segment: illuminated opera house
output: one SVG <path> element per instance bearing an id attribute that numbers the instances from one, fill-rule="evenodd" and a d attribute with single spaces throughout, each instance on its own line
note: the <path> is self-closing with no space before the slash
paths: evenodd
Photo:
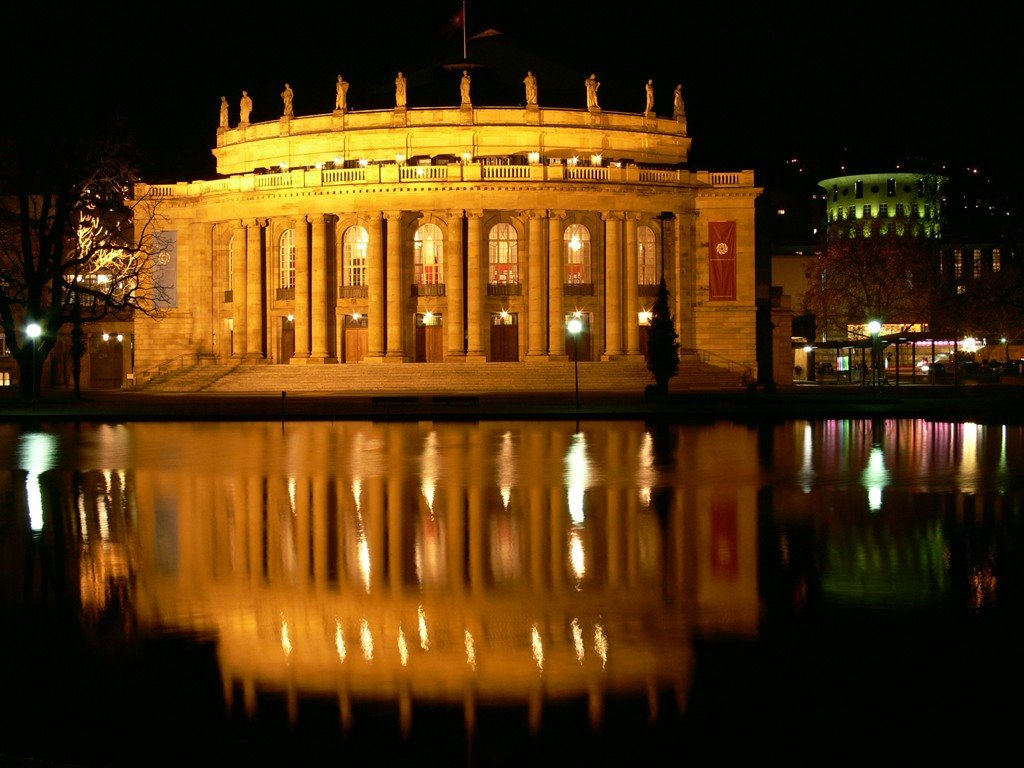
<path id="1" fill-rule="evenodd" d="M 650 314 L 661 277 L 665 279 L 684 360 L 695 359 L 727 369 L 737 379 L 756 370 L 754 250 L 754 172 L 690 171 L 686 167 L 690 141 L 680 88 L 671 115 L 603 111 L 593 95 L 585 109 L 538 105 L 535 84 L 519 106 L 475 104 L 468 77 L 447 106 L 409 107 L 403 75 L 399 72 L 393 109 L 349 110 L 340 75 L 336 108 L 327 114 L 296 115 L 290 87 L 270 119 L 251 121 L 251 100 L 236 110 L 224 102 L 214 151 L 218 179 L 135 186 L 136 202 L 151 206 L 163 246 L 156 280 L 164 290 L 160 316 L 135 318 L 132 369 L 144 373 L 169 360 L 294 365 L 366 363 L 566 362 L 575 359 L 643 368 Z M 573 317 L 582 321 L 576 336 L 566 330 Z"/>

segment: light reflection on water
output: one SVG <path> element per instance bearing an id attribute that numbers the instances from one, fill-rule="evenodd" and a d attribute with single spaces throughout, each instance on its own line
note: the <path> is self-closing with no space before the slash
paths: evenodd
<path id="1" fill-rule="evenodd" d="M 908 420 L 827 420 L 770 424 L 647 425 L 636 422 L 575 422 L 393 423 L 349 422 L 50 425 L 37 432 L 1 425 L 2 449 L 4 623 L 18 627 L 6 663 L 18 665 L 27 645 L 52 672 L 61 707 L 27 675 L 18 707 L 5 705 L 0 750 L 128 765 L 136 742 L 187 743 L 202 733 L 222 761 L 257 755 L 331 762 L 346 754 L 415 754 L 422 748 L 457 750 L 459 760 L 506 764 L 571 745 L 579 755 L 636 759 L 666 749 L 695 754 L 733 728 L 769 735 L 782 701 L 798 719 L 814 720 L 824 690 L 819 666 L 875 646 L 861 636 L 884 614 L 961 622 L 968 616 L 1016 616 L 1020 581 L 1010 562 L 1020 525 L 1021 481 L 1009 468 L 1022 465 L 1022 429 Z M 838 616 L 854 624 L 828 647 L 813 644 L 800 664 L 774 652 Z M 88 732 L 91 699 L 133 726 L 109 732 L 103 749 L 66 722 L 69 707 Z M 68 674 L 47 655 L 54 626 L 62 627 L 60 651 L 109 674 L 98 679 Z M 876 665 L 884 669 L 912 639 L 889 634 Z M 741 664 L 718 662 L 733 647 L 749 649 Z M 183 755 L 170 747 L 151 759 L 176 764 Z M 844 696 L 841 708 L 868 695 L 853 687 Z M 743 681 L 742 702 L 719 695 Z M 109 672 L 123 667 L 137 672 L 130 684 Z M 771 712 L 747 712 L 763 699 Z M 798 633 L 776 647 L 781 630 Z M 155 706 L 164 718 L 140 717 Z"/>

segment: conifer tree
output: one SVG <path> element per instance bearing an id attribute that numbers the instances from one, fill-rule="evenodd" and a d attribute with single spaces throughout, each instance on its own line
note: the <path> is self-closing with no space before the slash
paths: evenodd
<path id="1" fill-rule="evenodd" d="M 669 293 L 664 277 L 662 275 L 652 312 L 648 335 L 648 357 L 647 366 L 654 378 L 653 393 L 661 395 L 667 394 L 670 379 L 677 375 L 680 362 L 678 336 L 670 308 Z"/>

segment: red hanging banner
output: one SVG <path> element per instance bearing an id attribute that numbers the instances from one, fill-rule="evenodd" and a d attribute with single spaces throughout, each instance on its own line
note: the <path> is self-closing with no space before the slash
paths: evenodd
<path id="1" fill-rule="evenodd" d="M 737 276 L 735 250 L 736 246 L 736 221 L 709 222 L 709 301 L 736 301 L 736 288 Z"/>

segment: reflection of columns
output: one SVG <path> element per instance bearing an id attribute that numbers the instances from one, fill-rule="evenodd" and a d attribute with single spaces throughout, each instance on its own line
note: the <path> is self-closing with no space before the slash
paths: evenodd
<path id="1" fill-rule="evenodd" d="M 547 509 L 543 487 L 531 484 L 528 492 L 529 514 L 529 534 L 530 584 L 536 590 L 543 588 L 547 583 L 545 568 L 545 559 L 548 549 L 545 545 L 547 538 L 547 531 L 545 523 Z"/>
<path id="2" fill-rule="evenodd" d="M 246 354 L 247 334 L 247 316 L 246 312 L 247 282 L 246 254 L 249 247 L 245 226 L 241 223 L 233 228 L 232 241 L 232 301 L 233 327 L 231 357 L 242 357 Z"/>
<path id="3" fill-rule="evenodd" d="M 367 481 L 366 499 L 362 506 L 362 523 L 355 526 L 356 538 L 348 550 L 346 560 L 354 564 L 354 569 L 359 573 L 360 587 L 368 592 L 381 586 L 381 569 L 384 558 L 383 549 L 383 522 L 385 513 L 386 497 L 384 478 L 380 476 L 372 476 Z M 360 558 L 360 526 L 362 535 L 366 537 L 369 559 L 365 566 L 370 570 L 368 574 L 362 573 L 363 564 Z"/>
<path id="4" fill-rule="evenodd" d="M 483 311 L 487 269 L 484 259 L 485 253 L 482 247 L 481 228 L 482 211 L 466 211 L 468 222 L 467 263 L 467 290 L 466 301 L 468 340 L 467 359 L 485 360 L 484 330 L 489 328 L 489 323 L 484 323 Z"/>
<path id="5" fill-rule="evenodd" d="M 303 358 L 309 358 L 310 320 L 310 268 L 311 262 L 309 230 L 305 216 L 297 220 L 295 228 L 296 239 L 295 312 L 294 318 L 295 352 L 290 362 L 301 362 Z"/>
<path id="6" fill-rule="evenodd" d="M 620 231 L 622 215 L 617 212 L 607 212 L 601 217 L 606 221 L 605 244 L 605 353 L 602 359 L 611 359 L 622 354 L 622 263 Z"/>
<path id="7" fill-rule="evenodd" d="M 447 220 L 448 235 L 450 246 L 450 257 L 445 259 L 445 288 L 447 299 L 444 321 L 447 345 L 446 357 L 450 359 L 465 357 L 465 339 L 463 315 L 464 309 L 463 278 L 463 242 L 462 233 L 463 211 L 448 211 Z"/>
<path id="8" fill-rule="evenodd" d="M 312 225 L 311 313 L 312 346 L 311 359 L 317 362 L 325 362 L 328 354 L 326 345 L 327 337 L 327 286 L 328 278 L 326 266 L 327 261 L 326 216 L 319 214 L 311 217 Z"/>
<path id="9" fill-rule="evenodd" d="M 628 355 L 640 355 L 639 333 L 638 280 L 637 221 L 636 214 L 626 216 L 625 227 L 625 317 L 624 326 L 626 337 L 625 350 Z"/>
<path id="10" fill-rule="evenodd" d="M 542 246 L 543 211 L 527 211 L 529 249 L 528 258 L 528 333 L 527 356 L 538 356 L 546 353 L 546 340 L 545 327 L 547 296 L 544 275 L 544 256 Z"/>
<path id="11" fill-rule="evenodd" d="M 251 357 L 263 357 L 263 335 L 262 314 L 264 289 L 263 258 L 263 239 L 264 231 L 262 223 L 256 219 L 248 223 L 245 261 L 246 269 L 246 294 L 245 298 L 246 314 L 246 356 Z"/>
<path id="12" fill-rule="evenodd" d="M 402 562 L 404 538 L 403 531 L 403 524 L 406 516 L 403 512 L 404 503 L 403 484 L 404 477 L 401 473 L 397 472 L 388 478 L 387 490 L 386 536 L 387 546 L 388 570 L 387 579 L 391 593 L 397 595 L 402 593 L 403 589 Z M 412 523 L 418 525 L 420 520 L 416 519 Z"/>
<path id="13" fill-rule="evenodd" d="M 622 570 L 622 518 L 621 489 L 609 483 L 606 492 L 606 509 L 605 531 L 607 550 L 607 587 L 614 590 L 621 586 Z M 632 498 L 635 499 L 635 493 Z"/>
<path id="14" fill-rule="evenodd" d="M 304 476 L 300 476 L 295 479 L 295 530 L 296 552 L 296 575 L 295 583 L 299 585 L 306 585 L 310 579 L 311 569 L 311 555 L 309 543 L 313 542 L 314 548 L 318 539 L 313 534 L 313 524 L 310 507 L 310 479 Z M 318 479 L 319 485 L 324 481 Z"/>
<path id="15" fill-rule="evenodd" d="M 564 211 L 549 211 L 549 242 L 548 246 L 549 262 L 549 303 L 550 307 L 549 330 L 549 348 L 550 356 L 555 359 L 566 358 L 565 343 L 564 262 L 561 221 L 565 218 Z"/>
<path id="16" fill-rule="evenodd" d="M 484 494 L 480 485 L 475 484 L 470 488 L 469 499 L 468 530 L 469 552 L 470 592 L 477 595 L 483 594 L 486 588 L 485 557 L 486 536 L 485 531 Z"/>
<path id="17" fill-rule="evenodd" d="M 387 222 L 387 359 L 401 362 L 404 358 L 404 350 L 402 338 L 402 330 L 404 319 L 404 300 L 401 257 L 401 231 L 402 215 L 401 211 L 389 211 L 384 214 Z"/>
<path id="18" fill-rule="evenodd" d="M 385 310 L 383 247 L 381 225 L 382 216 L 378 213 L 369 213 L 364 219 L 368 233 L 367 273 L 368 283 L 368 337 L 367 358 L 382 358 L 384 354 L 384 332 Z"/>

